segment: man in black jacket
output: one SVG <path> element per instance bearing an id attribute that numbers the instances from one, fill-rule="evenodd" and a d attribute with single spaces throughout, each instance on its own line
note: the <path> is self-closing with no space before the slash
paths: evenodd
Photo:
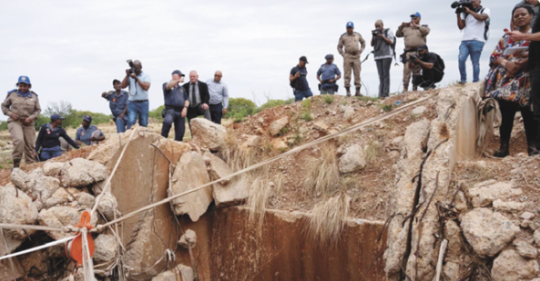
<path id="1" fill-rule="evenodd" d="M 203 114 L 206 119 L 211 121 L 211 118 L 209 108 L 209 101 L 210 97 L 207 84 L 203 82 L 198 80 L 199 77 L 196 71 L 191 71 L 189 75 L 190 82 L 184 84 L 183 86 L 185 90 L 188 94 L 189 100 L 189 106 L 187 112 L 188 123 L 192 119 Z"/>

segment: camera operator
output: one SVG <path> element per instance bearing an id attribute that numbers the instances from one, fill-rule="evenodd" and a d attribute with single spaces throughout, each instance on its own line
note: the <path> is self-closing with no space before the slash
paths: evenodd
<path id="1" fill-rule="evenodd" d="M 413 86 L 416 87 L 420 86 L 426 90 L 435 88 L 435 83 L 440 82 L 444 75 L 444 64 L 439 58 L 437 54 L 429 52 L 427 45 L 420 45 L 418 48 L 418 55 L 412 55 L 409 60 L 410 67 L 420 67 L 422 71 L 422 75 L 414 76 L 413 79 Z"/>
<path id="2" fill-rule="evenodd" d="M 308 82 L 306 78 L 307 74 L 306 64 L 308 63 L 306 56 L 301 56 L 298 65 L 292 68 L 290 74 L 289 78 L 291 87 L 293 87 L 294 91 L 295 98 L 295 102 L 303 100 L 305 98 L 307 99 L 313 95 L 309 87 Z"/>
<path id="3" fill-rule="evenodd" d="M 515 8 L 520 7 L 524 5 L 529 5 L 531 6 L 534 13 L 533 13 L 531 21 L 531 26 L 534 25 L 536 19 L 538 14 L 540 11 L 540 1 L 538 0 L 521 0 L 515 7 Z M 511 21 L 511 30 L 515 30 L 519 29 L 514 25 L 514 22 L 512 18 Z"/>
<path id="4" fill-rule="evenodd" d="M 375 29 L 372 33 L 372 37 L 371 44 L 374 48 L 374 55 L 378 72 L 380 82 L 379 89 L 379 97 L 383 98 L 389 96 L 390 84 L 390 70 L 392 62 L 392 57 L 395 55 L 394 50 L 395 39 L 394 35 L 390 29 L 384 29 L 384 24 L 382 20 L 377 20 L 375 23 Z"/>
<path id="5" fill-rule="evenodd" d="M 405 46 L 404 54 L 401 55 L 402 61 L 404 65 L 403 82 L 404 92 L 407 92 L 408 90 L 409 83 L 411 79 L 411 74 L 416 75 L 420 75 L 421 70 L 420 66 L 416 65 L 413 69 L 407 62 L 412 54 L 416 54 L 418 46 L 425 44 L 427 44 L 427 36 L 430 32 L 430 28 L 426 25 L 420 25 L 421 18 L 421 14 L 417 12 L 417 13 L 411 15 L 411 21 L 407 23 L 405 22 L 400 25 L 396 33 L 396 37 L 400 38 L 403 37 Z M 417 91 L 417 88 L 413 86 L 413 91 Z"/>
<path id="6" fill-rule="evenodd" d="M 488 33 L 490 10 L 481 6 L 481 0 L 471 0 L 472 9 L 466 6 L 456 9 L 458 28 L 463 31 L 462 40 L 459 50 L 459 60 L 460 82 L 463 84 L 467 82 L 466 65 L 467 57 L 470 55 L 473 66 L 473 82 L 478 82 L 480 70 L 479 61 L 485 43 L 487 39 Z"/>
<path id="7" fill-rule="evenodd" d="M 148 97 L 148 93 L 151 83 L 151 79 L 149 75 L 142 72 L 142 63 L 136 59 L 132 64 L 132 68 L 126 70 L 126 75 L 122 82 L 121 87 L 123 90 L 129 86 L 129 100 L 127 114 L 128 112 L 128 121 L 131 126 L 135 125 L 138 114 L 139 120 L 139 125 L 146 127 L 148 124 L 149 104 Z"/>
<path id="8" fill-rule="evenodd" d="M 337 86 L 336 82 L 341 78 L 341 73 L 338 67 L 334 63 L 333 65 L 334 58 L 332 54 L 325 55 L 326 63 L 322 65 L 317 72 L 317 78 L 321 84 L 320 85 L 320 94 L 322 95 L 327 94 L 334 95 L 337 90 Z"/>

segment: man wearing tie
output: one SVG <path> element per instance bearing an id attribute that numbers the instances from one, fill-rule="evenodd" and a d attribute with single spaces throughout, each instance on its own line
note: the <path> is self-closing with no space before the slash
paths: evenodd
<path id="1" fill-rule="evenodd" d="M 187 114 L 188 122 L 200 115 L 204 115 L 204 118 L 211 121 L 211 118 L 209 110 L 209 102 L 210 98 L 207 84 L 203 82 L 198 80 L 199 77 L 196 71 L 191 71 L 189 75 L 190 82 L 184 84 L 183 86 L 185 90 L 188 94 L 189 100 L 189 106 L 187 110 Z"/>

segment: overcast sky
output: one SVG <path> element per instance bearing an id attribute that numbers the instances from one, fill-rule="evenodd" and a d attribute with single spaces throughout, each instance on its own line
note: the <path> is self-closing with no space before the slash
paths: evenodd
<path id="1" fill-rule="evenodd" d="M 380 19 L 395 32 L 401 22 L 410 20 L 410 14 L 419 11 L 422 15 L 422 24 L 428 24 L 432 30 L 427 40 L 430 50 L 441 55 L 446 62 L 446 74 L 441 86 L 459 80 L 457 58 L 461 35 L 456 24 L 456 18 L 448 0 L 324 1 L 158 1 L 131 0 L 127 1 L 57 1 L 1 0 L 0 5 L 0 91 L 14 90 L 18 75 L 29 75 L 34 90 L 39 96 L 43 109 L 52 101 L 69 101 L 76 109 L 110 113 L 107 102 L 100 97 L 101 93 L 112 89 L 112 79 L 123 79 L 127 66 L 126 59 L 140 59 L 143 65 L 143 71 L 151 76 L 150 101 L 151 110 L 163 104 L 162 84 L 170 79 L 171 72 L 176 68 L 187 74 L 191 70 L 197 70 L 202 81 L 212 78 L 215 70 L 223 70 L 223 80 L 228 86 L 231 97 L 250 98 L 260 105 L 268 99 L 285 99 L 293 97 L 288 78 L 290 69 L 296 65 L 300 56 L 305 55 L 308 59 L 308 78 L 312 91 L 318 95 L 316 73 L 328 53 L 336 55 L 335 63 L 343 70 L 343 60 L 337 53 L 337 43 L 347 21 L 354 21 L 357 30 L 369 44 L 375 20 Z M 483 5 L 491 9 L 491 36 L 484 49 L 481 62 L 481 79 L 487 74 L 489 56 L 510 20 L 511 10 L 517 1 L 483 1 Z M 371 59 L 362 65 L 362 78 L 370 96 L 377 96 L 378 80 L 375 62 Z M 402 69 L 402 65 L 391 70 L 391 92 L 401 91 Z M 396 49 L 400 54 L 403 47 L 403 39 L 398 39 Z M 469 82 L 472 78 L 472 67 L 468 61 Z M 373 49 L 368 45 L 362 57 Z M 340 94 L 344 94 L 342 80 L 340 80 Z"/>

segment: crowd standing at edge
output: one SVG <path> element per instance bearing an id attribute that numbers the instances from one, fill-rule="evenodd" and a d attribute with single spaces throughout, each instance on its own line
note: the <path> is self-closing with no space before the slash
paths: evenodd
<path id="1" fill-rule="evenodd" d="M 509 155 L 510 139 L 514 117 L 517 111 L 521 112 L 525 125 L 529 155 L 538 155 L 540 150 L 540 22 L 536 21 L 540 5 L 539 0 L 523 0 L 516 5 L 512 13 L 510 28 L 500 40 L 490 58 L 490 69 L 485 81 L 484 98 L 496 99 L 502 116 L 502 124 L 500 128 L 501 145 L 494 157 L 504 157 Z M 8 117 L 8 128 L 14 142 L 13 167 L 19 167 L 23 156 L 26 163 L 53 158 L 61 154 L 60 147 L 70 145 L 76 148 L 83 144 L 92 145 L 104 140 L 104 134 L 91 124 L 93 117 L 85 115 L 74 142 L 61 127 L 63 117 L 56 114 L 51 115 L 51 122 L 42 126 L 36 142 L 34 124 L 41 111 L 38 96 L 32 91 L 29 76 L 20 76 L 16 85 L 17 89 L 10 91 L 2 105 L 2 111 Z M 405 49 L 400 57 L 403 64 L 403 91 L 407 92 L 412 77 L 413 90 L 417 91 L 419 86 L 425 89 L 431 89 L 443 79 L 445 66 L 440 56 L 429 51 L 426 41 L 431 29 L 426 25 L 421 25 L 421 14 L 417 12 L 410 16 L 412 21 L 402 23 L 397 30 L 395 36 L 389 28 L 385 29 L 382 20 L 376 20 L 371 42 L 379 76 L 379 98 L 389 97 L 391 62 L 396 56 L 395 50 L 396 38 L 404 38 Z M 174 123 L 176 141 L 182 141 L 185 133 L 185 118 L 189 121 L 200 116 L 219 124 L 228 107 L 229 92 L 226 84 L 221 81 L 223 75 L 221 71 L 216 71 L 213 79 L 202 82 L 194 69 L 189 75 L 189 82 L 182 85 L 184 74 L 179 70 L 174 70 L 170 81 L 163 84 L 164 102 L 162 136 L 167 137 Z M 148 91 L 151 85 L 151 77 L 142 71 L 142 63 L 137 60 L 130 63 L 131 68 L 126 70 L 126 75 L 122 81 L 113 80 L 114 91 L 101 93 L 108 102 L 119 134 L 138 122 L 140 126 L 147 127 L 149 110 Z M 467 83 L 466 60 L 470 56 L 473 67 L 473 82 L 478 82 L 480 70 L 479 60 L 489 34 L 490 10 L 481 6 L 481 0 L 472 0 L 466 5 L 459 4 L 456 10 L 458 27 L 463 33 L 459 51 L 460 83 Z M 361 35 L 354 31 L 354 22 L 347 22 L 345 33 L 340 36 L 337 48 L 344 61 L 344 85 L 347 96 L 351 96 L 351 74 L 354 74 L 355 96 L 360 96 L 361 84 L 360 76 L 361 64 L 360 57 L 365 48 L 365 41 Z M 341 78 L 341 70 L 333 63 L 334 55 L 328 54 L 317 72 L 320 93 L 334 95 L 338 89 L 337 81 Z M 307 57 L 301 56 L 297 65 L 291 69 L 289 79 L 296 101 L 313 96 L 307 80 Z M 128 93 L 121 90 L 129 87 Z"/>

